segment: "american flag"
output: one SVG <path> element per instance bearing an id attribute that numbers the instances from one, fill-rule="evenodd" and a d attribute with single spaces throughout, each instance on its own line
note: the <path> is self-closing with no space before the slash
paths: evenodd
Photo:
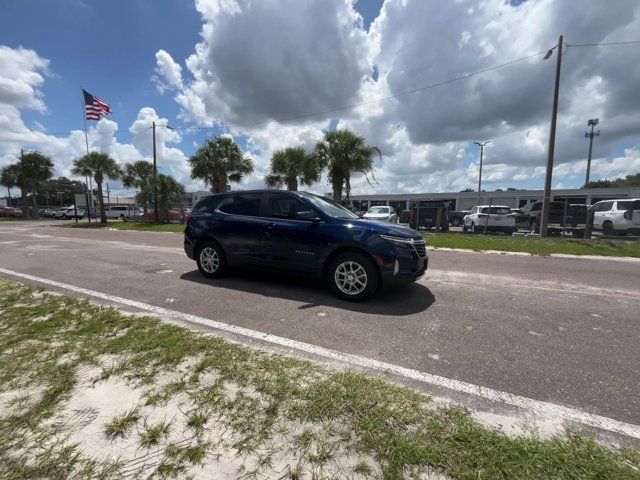
<path id="1" fill-rule="evenodd" d="M 107 103 L 91 94 L 83 89 L 85 108 L 86 120 L 99 120 L 101 117 L 112 113 L 110 107 Z"/>

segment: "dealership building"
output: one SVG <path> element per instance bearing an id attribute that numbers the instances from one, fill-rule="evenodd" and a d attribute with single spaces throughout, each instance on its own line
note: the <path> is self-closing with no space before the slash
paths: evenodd
<path id="1" fill-rule="evenodd" d="M 352 206 L 359 210 L 367 210 L 370 206 L 385 205 L 393 206 L 396 211 L 408 210 L 422 200 L 440 200 L 448 202 L 451 209 L 461 211 L 478 204 L 478 192 L 446 192 L 444 193 L 412 193 L 353 195 L 350 199 Z M 597 201 L 622 198 L 640 198 L 640 186 L 631 188 L 603 188 L 581 189 L 556 189 L 551 192 L 552 200 L 574 203 L 591 205 Z M 518 208 L 535 201 L 542 201 L 543 195 L 543 190 L 509 190 L 511 191 L 482 192 L 480 204 L 504 205 L 514 208 Z M 187 193 L 183 199 L 183 203 L 194 205 L 202 198 L 211 195 L 211 191 L 200 191 L 191 193 Z M 331 199 L 331 192 L 324 195 Z"/>
<path id="2" fill-rule="evenodd" d="M 353 206 L 359 210 L 367 210 L 370 206 L 385 205 L 393 206 L 396 211 L 408 210 L 422 200 L 440 200 L 448 202 L 452 210 L 462 211 L 478 204 L 478 192 L 446 192 L 444 193 L 379 194 L 369 195 L 353 195 L 350 199 Z M 589 205 L 602 200 L 629 198 L 640 198 L 640 186 L 631 188 L 602 188 L 580 189 L 555 189 L 551 191 L 552 200 L 572 203 Z M 483 191 L 480 197 L 480 204 L 504 205 L 513 208 L 519 208 L 531 202 L 542 201 L 543 197 L 543 190 L 510 190 L 489 192 Z M 328 193 L 327 197 L 331 198 L 332 194 Z"/>

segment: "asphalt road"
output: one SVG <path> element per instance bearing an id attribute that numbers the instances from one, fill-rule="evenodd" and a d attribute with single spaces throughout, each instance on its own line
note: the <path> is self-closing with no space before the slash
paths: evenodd
<path id="1" fill-rule="evenodd" d="M 64 229 L 41 222 L 0 223 L 0 267 L 296 340 L 569 407 L 640 426 L 640 262 L 430 251 L 430 272 L 420 281 L 360 305 L 337 300 L 326 288 L 316 282 L 262 273 L 240 272 L 221 280 L 205 280 L 182 250 L 182 237 L 178 234 Z"/>

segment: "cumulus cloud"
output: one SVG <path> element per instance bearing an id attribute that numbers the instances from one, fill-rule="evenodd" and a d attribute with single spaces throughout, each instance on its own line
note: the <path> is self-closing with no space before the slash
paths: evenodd
<path id="1" fill-rule="evenodd" d="M 349 0 L 265 0 L 258 2 L 247 0 L 228 1 L 198 0 L 196 6 L 203 18 L 202 41 L 187 60 L 187 66 L 194 79 L 177 97 L 186 118 L 209 125 L 214 118 L 231 123 L 252 123 L 296 116 L 337 107 L 357 100 L 361 84 L 372 68 L 369 62 L 367 34 L 362 27 L 362 19 Z"/>
<path id="2" fill-rule="evenodd" d="M 171 55 L 162 49 L 155 53 L 156 61 L 155 74 L 152 78 L 158 90 L 162 94 L 168 90 L 180 89 L 183 87 L 182 74 L 182 68 L 179 64 L 175 62 Z"/>

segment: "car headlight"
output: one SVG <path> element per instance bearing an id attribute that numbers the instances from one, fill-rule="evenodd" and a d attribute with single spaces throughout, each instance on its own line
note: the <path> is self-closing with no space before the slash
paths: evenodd
<path id="1" fill-rule="evenodd" d="M 379 234 L 379 237 L 385 240 L 398 244 L 409 245 L 413 245 L 414 241 L 410 238 L 387 235 Z"/>

